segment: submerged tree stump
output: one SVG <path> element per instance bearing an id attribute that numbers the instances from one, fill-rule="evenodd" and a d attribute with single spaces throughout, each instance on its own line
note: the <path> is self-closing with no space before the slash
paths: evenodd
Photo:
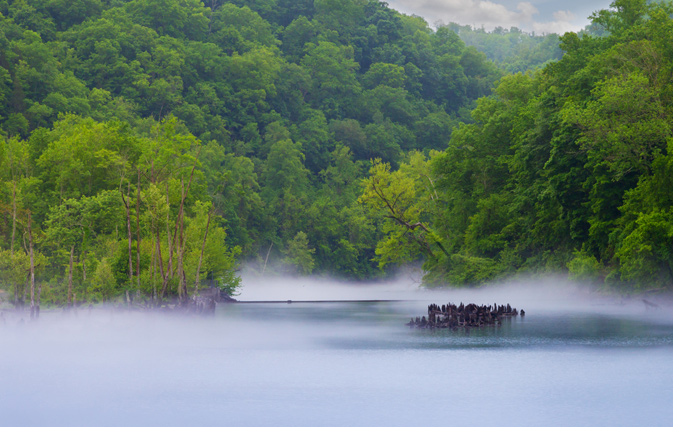
<path id="1" fill-rule="evenodd" d="M 454 329 L 460 327 L 471 327 L 496 326 L 501 324 L 503 318 L 517 317 L 519 314 L 518 310 L 510 306 L 510 304 L 502 305 L 480 305 L 472 304 L 464 305 L 462 302 L 457 306 L 451 303 L 445 305 L 429 304 L 426 318 L 425 316 L 413 318 L 406 325 L 412 328 L 432 329 L 437 328 L 449 328 Z M 521 310 L 521 316 L 525 315 L 524 310 Z"/>

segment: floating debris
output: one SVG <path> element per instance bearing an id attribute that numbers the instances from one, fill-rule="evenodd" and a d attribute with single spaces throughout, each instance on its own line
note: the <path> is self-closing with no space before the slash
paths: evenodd
<path id="1" fill-rule="evenodd" d="M 406 325 L 412 328 L 425 328 L 429 329 L 436 328 L 480 327 L 491 325 L 500 325 L 503 318 L 515 317 L 520 314 L 517 309 L 510 306 L 510 304 L 504 305 L 480 305 L 472 304 L 464 305 L 462 302 L 457 306 L 451 303 L 444 305 L 430 304 L 428 307 L 428 316 L 412 318 Z M 521 316 L 525 316 L 525 311 L 521 309 Z"/>

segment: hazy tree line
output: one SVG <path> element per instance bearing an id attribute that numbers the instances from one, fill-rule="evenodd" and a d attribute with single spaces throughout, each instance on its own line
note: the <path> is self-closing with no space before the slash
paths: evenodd
<path id="1" fill-rule="evenodd" d="M 594 13 L 591 25 L 603 35 L 566 33 L 561 39 L 563 58 L 534 73 L 516 74 L 502 78 L 491 96 L 480 99 L 472 113 L 473 123 L 459 125 L 452 134 L 448 148 L 439 152 L 414 154 L 395 168 L 383 161 L 373 164 L 361 200 L 371 213 L 387 221 L 384 238 L 377 245 L 376 254 L 381 265 L 423 259 L 428 284 L 476 284 L 521 273 L 569 272 L 572 278 L 593 281 L 621 290 L 669 289 L 673 283 L 673 161 L 673 91 L 673 8 L 668 4 L 649 4 L 644 0 L 616 0 L 610 9 Z"/>
<path id="2" fill-rule="evenodd" d="M 237 263 L 246 263 L 259 272 L 326 273 L 352 279 L 370 278 L 383 274 L 373 259 L 384 225 L 369 215 L 357 200 L 374 157 L 397 167 L 411 151 L 445 150 L 454 125 L 467 120 L 476 100 L 490 93 L 494 82 L 504 74 L 480 52 L 467 46 L 448 28 L 431 29 L 424 20 L 399 14 L 376 0 L 249 0 L 200 2 L 195 0 L 0 0 L 0 154 L 1 170 L 0 273 L 4 299 L 20 304 L 71 304 L 84 301 L 185 298 L 206 283 L 235 288 Z"/>
<path id="3" fill-rule="evenodd" d="M 508 29 L 497 27 L 492 31 L 487 31 L 483 28 L 474 28 L 469 25 L 462 25 L 455 23 L 449 23 L 447 27 L 458 34 L 467 46 L 472 46 L 484 54 L 501 68 L 510 73 L 525 72 L 531 69 L 540 68 L 551 62 L 561 59 L 563 53 L 559 45 L 559 37 L 556 33 L 538 35 L 534 33 L 528 33 L 516 27 Z"/>

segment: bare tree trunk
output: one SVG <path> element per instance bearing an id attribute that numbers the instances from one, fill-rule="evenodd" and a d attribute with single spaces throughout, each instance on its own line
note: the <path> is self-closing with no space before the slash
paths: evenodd
<path id="1" fill-rule="evenodd" d="M 10 252 L 13 258 L 14 246 L 16 230 L 17 215 L 16 196 L 16 183 L 14 180 L 12 191 L 12 231 L 10 247 Z"/>
<path id="2" fill-rule="evenodd" d="M 75 246 L 73 244 L 71 247 L 69 262 L 68 283 L 67 295 L 67 299 L 68 307 L 72 307 L 72 299 L 73 289 L 72 285 L 73 279 L 73 266 L 74 250 Z"/>
<path id="3" fill-rule="evenodd" d="M 83 236 L 83 244 L 82 253 L 80 254 L 80 258 L 82 266 L 82 272 L 83 276 L 82 278 L 83 282 L 85 282 L 87 278 L 86 269 L 86 249 L 84 249 L 85 245 L 85 241 Z"/>
<path id="4" fill-rule="evenodd" d="M 19 302 L 19 282 L 15 282 L 14 285 L 14 306 L 17 307 Z"/>
<path id="5" fill-rule="evenodd" d="M 87 278 L 86 273 L 86 264 L 85 266 L 86 260 L 86 252 L 84 252 L 81 254 L 82 272 L 83 276 L 82 278 L 83 282 L 85 282 Z"/>
<path id="6" fill-rule="evenodd" d="M 14 246 L 16 230 L 17 213 L 16 200 L 16 183 L 17 182 L 13 181 L 12 198 L 12 232 L 10 248 L 10 257 L 13 263 L 14 253 Z M 18 295 L 19 287 L 18 283 L 14 283 L 14 305 L 16 306 L 18 303 Z"/>
<path id="7" fill-rule="evenodd" d="M 172 257 L 174 249 L 179 257 L 180 256 L 181 246 L 184 247 L 184 242 L 177 243 L 178 232 L 182 233 L 183 216 L 185 199 L 189 191 L 197 164 L 197 160 L 200 154 L 201 149 L 200 147 L 191 171 L 189 180 L 186 191 L 184 188 L 184 180 L 181 178 L 182 190 L 181 200 L 175 225 L 175 230 L 173 234 L 173 245 L 172 245 L 169 226 L 169 221 L 167 217 L 167 230 L 169 249 L 168 273 L 163 283 L 161 297 L 163 298 L 168 282 L 168 274 L 171 278 L 173 274 L 172 266 L 173 262 Z M 181 298 L 183 293 L 185 284 L 184 273 L 181 269 L 181 265 L 179 265 L 177 273 L 180 275 L 180 282 L 178 292 Z M 168 200 L 168 181 L 166 184 L 167 189 L 166 194 L 167 202 L 167 206 L 169 205 Z M 178 261 L 181 264 L 181 260 Z"/>
<path id="8" fill-rule="evenodd" d="M 195 300 L 198 294 L 200 278 L 200 271 L 204 254 L 207 237 L 210 223 L 212 215 L 212 210 L 213 209 L 209 210 L 207 222 L 203 241 L 200 255 L 196 272 L 194 291 L 193 297 Z"/>
<path id="9" fill-rule="evenodd" d="M 183 258 L 184 250 L 185 245 L 183 228 L 184 222 L 182 212 L 182 205 L 180 210 L 179 221 L 179 238 L 177 247 L 178 265 L 179 284 L 178 293 L 181 300 L 185 297 L 186 293 L 186 284 L 185 282 Z M 181 198 L 184 202 L 185 194 L 184 181 L 185 180 L 181 179 Z"/>
<path id="10" fill-rule="evenodd" d="M 85 284 L 84 289 L 84 301 L 88 295 L 88 293 L 86 285 L 86 251 L 82 248 L 82 252 L 79 257 L 82 265 L 82 283 Z"/>
<path id="11" fill-rule="evenodd" d="M 34 257 L 33 248 L 32 225 L 32 216 L 30 210 L 28 213 L 28 223 L 29 245 L 30 271 L 31 307 L 30 306 L 31 314 L 31 318 L 33 318 L 35 313 L 35 300 L 34 296 L 35 292 L 35 280 Z"/>
<path id="12" fill-rule="evenodd" d="M 128 243 L 129 265 L 129 284 L 132 284 L 133 280 L 133 268 L 132 245 L 132 233 L 130 213 L 130 208 L 127 204 L 127 229 Z M 128 187 L 127 193 L 130 197 L 130 184 L 129 182 Z"/>
<path id="13" fill-rule="evenodd" d="M 181 301 L 185 296 L 185 288 L 184 271 L 182 262 L 183 262 L 181 254 L 181 250 L 182 249 L 178 248 L 178 255 L 177 253 L 178 259 L 177 272 L 179 280 L 178 285 L 178 296 Z"/>
<path id="14" fill-rule="evenodd" d="M 195 162 L 190 173 L 190 177 L 187 186 L 186 191 L 184 185 L 184 180 L 185 179 L 181 178 L 181 198 L 180 205 L 178 211 L 178 216 L 176 220 L 175 226 L 175 230 L 173 234 L 173 240 L 175 244 L 177 238 L 178 232 L 182 233 L 182 229 L 184 221 L 184 204 L 192 183 L 194 174 L 197 164 L 197 160 L 200 154 L 201 149 L 200 147 L 195 160 Z M 176 251 L 180 251 L 180 245 L 176 247 Z"/>
<path id="15" fill-rule="evenodd" d="M 156 247 L 157 259 L 159 266 L 160 273 L 162 280 L 162 281 L 166 279 L 166 274 L 164 273 L 164 269 L 162 256 L 161 249 L 160 234 L 158 229 L 157 227 L 156 234 Z"/>
<path id="16" fill-rule="evenodd" d="M 41 295 L 42 287 L 42 283 L 41 281 L 38 287 L 37 302 L 36 309 L 36 313 L 35 317 L 38 318 L 39 318 L 40 313 Z"/>
<path id="17" fill-rule="evenodd" d="M 27 298 L 29 288 L 31 287 L 26 283 L 25 282 L 23 286 L 22 297 L 20 303 L 21 307 L 25 306 Z M 29 278 L 30 274 L 30 272 L 28 275 Z"/>
<path id="18" fill-rule="evenodd" d="M 129 274 L 128 272 L 129 280 L 129 286 L 131 286 L 133 282 L 133 268 L 132 245 L 132 234 L 130 214 L 130 207 L 125 198 L 122 191 L 122 197 L 126 210 L 127 227 L 128 247 L 128 256 Z M 127 305 L 130 305 L 130 299 L 128 289 L 126 291 Z M 130 181 L 127 188 L 127 193 L 130 197 Z"/>
<path id="19" fill-rule="evenodd" d="M 28 271 L 26 276 L 26 280 L 22 283 L 21 282 L 21 287 L 19 291 L 20 298 L 18 303 L 22 308 L 26 304 L 30 280 L 30 271 Z M 28 254 L 30 253 L 29 245 L 26 239 L 27 231 L 24 231 L 23 236 L 23 245 L 25 253 Z"/>
<path id="20" fill-rule="evenodd" d="M 163 277 L 163 266 L 160 254 L 160 253 L 158 255 L 156 249 L 153 253 L 153 293 L 152 300 L 153 304 L 157 304 L 157 288 L 155 278 L 156 272 L 156 268 L 157 256 L 159 259 L 159 261 L 162 265 L 161 264 L 162 279 Z M 156 185 L 156 179 L 154 169 L 154 158 L 151 162 L 150 177 L 150 183 Z M 156 226 L 156 223 L 152 215 L 152 230 L 156 230 L 157 238 L 157 245 L 160 252 L 160 248 L 159 232 Z"/>
<path id="21" fill-rule="evenodd" d="M 173 243 L 171 239 L 170 226 L 170 209 L 169 196 L 169 192 L 168 181 L 166 184 L 166 196 L 167 216 L 166 229 L 167 227 L 168 250 L 169 253 L 168 256 L 167 276 L 173 277 L 172 269 L 173 261 Z M 162 294 L 163 297 L 163 291 Z"/>
<path id="22" fill-rule="evenodd" d="M 140 193 L 141 189 L 140 184 L 140 179 L 141 175 L 140 173 L 140 169 L 138 169 L 137 195 L 136 212 L 137 217 L 136 220 L 137 249 L 136 271 L 137 275 L 137 296 L 141 295 L 140 294 L 140 257 L 141 251 L 140 247 L 141 243 L 140 222 Z"/>
<path id="23" fill-rule="evenodd" d="M 168 182 L 166 182 L 166 195 L 167 217 L 166 225 L 168 244 L 168 261 L 167 268 L 165 274 L 163 274 L 163 264 L 161 264 L 162 274 L 163 278 L 162 287 L 160 298 L 163 299 L 167 288 L 169 278 L 173 277 L 172 276 L 172 259 L 173 247 L 171 239 L 170 226 L 170 212 L 169 193 Z M 159 233 L 157 229 L 157 244 L 160 252 L 160 244 Z"/>
<path id="24" fill-rule="evenodd" d="M 153 248 L 152 253 L 151 278 L 153 289 L 151 299 L 153 304 L 156 299 L 157 295 L 156 288 L 156 269 L 157 257 L 156 248 Z"/>
<path id="25" fill-rule="evenodd" d="M 272 241 L 271 244 L 267 252 L 267 253 L 264 264 L 262 274 L 263 276 L 265 273 L 265 269 L 266 271 L 267 264 L 271 249 L 272 249 L 273 243 Z"/>
<path id="26" fill-rule="evenodd" d="M 184 212 L 184 203 L 190 189 L 194 174 L 197 165 L 196 160 L 190 173 L 190 176 L 186 191 L 185 192 L 184 185 L 184 181 L 181 177 L 182 191 L 182 195 L 179 210 L 178 216 L 181 217 Z M 175 234 L 178 230 L 178 224 L 176 221 L 176 225 Z M 197 160 L 200 153 L 200 148 L 197 154 Z"/>

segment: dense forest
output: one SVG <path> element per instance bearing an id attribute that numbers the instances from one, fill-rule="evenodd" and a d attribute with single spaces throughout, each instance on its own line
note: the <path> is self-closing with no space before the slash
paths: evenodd
<path id="1" fill-rule="evenodd" d="M 419 17 L 403 15 L 374 0 L 243 0 L 203 3 L 193 0 L 0 0 L 0 181 L 0 275 L 3 300 L 68 305 L 83 301 L 186 299 L 202 286 L 218 286 L 232 293 L 239 284 L 237 270 L 243 263 L 256 273 L 326 274 L 356 281 L 383 276 L 394 264 L 423 263 L 426 285 L 473 285 L 519 272 L 569 271 L 573 278 L 602 281 L 626 289 L 669 286 L 673 278 L 671 244 L 673 221 L 669 192 L 670 82 L 673 29 L 668 6 L 647 5 L 644 0 L 620 0 L 592 17 L 599 33 L 566 34 L 561 38 L 562 60 L 555 37 L 526 38 L 513 30 L 486 34 L 496 44 L 517 39 L 516 61 L 493 57 L 483 41 L 465 45 L 471 30 L 450 25 L 433 29 Z"/>
<path id="2" fill-rule="evenodd" d="M 395 168 L 383 161 L 373 164 L 361 200 L 371 212 L 390 219 L 376 251 L 381 266 L 423 258 L 427 284 L 476 284 L 521 273 L 568 272 L 571 278 L 599 283 L 609 288 L 626 292 L 670 288 L 673 283 L 673 173 L 672 135 L 673 9 L 669 4 L 649 4 L 642 0 L 617 0 L 610 9 L 592 15 L 592 26 L 602 30 L 603 35 L 567 33 L 560 38 L 564 56 L 538 72 L 503 76 L 491 96 L 480 99 L 472 113 L 473 123 L 461 123 L 452 133 L 448 149 L 427 155 L 417 153 Z"/>
<path id="3" fill-rule="evenodd" d="M 397 166 L 411 150 L 445 149 L 454 125 L 469 118 L 469 111 L 504 73 L 475 48 L 469 48 L 448 28 L 431 29 L 424 20 L 399 14 L 378 1 L 351 0 L 198 2 L 189 0 L 75 1 L 23 0 L 0 3 L 0 111 L 3 221 L 0 225 L 2 252 L 0 267 L 7 298 L 19 304 L 29 299 L 62 305 L 85 300 L 185 298 L 207 283 L 231 289 L 237 285 L 236 268 L 243 262 L 259 273 L 330 274 L 349 279 L 365 279 L 383 275 L 374 260 L 376 243 L 383 237 L 380 225 L 357 200 L 373 157 Z"/>

